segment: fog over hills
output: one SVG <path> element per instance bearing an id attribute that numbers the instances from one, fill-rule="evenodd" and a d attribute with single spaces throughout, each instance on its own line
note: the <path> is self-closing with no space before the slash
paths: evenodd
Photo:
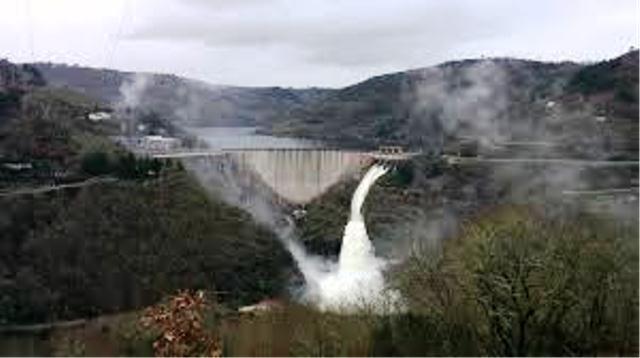
<path id="1" fill-rule="evenodd" d="M 267 120 L 288 109 L 303 105 L 312 100 L 322 96 L 328 91 L 319 89 L 296 90 L 277 87 L 258 88 L 214 85 L 199 81 L 166 74 L 137 73 L 46 63 L 38 63 L 34 66 L 40 70 L 50 85 L 57 87 L 67 87 L 112 104 L 127 100 L 126 96 L 135 97 L 132 104 L 143 109 L 152 109 L 161 115 L 188 125 L 227 126 L 260 125 Z"/>
<path id="2" fill-rule="evenodd" d="M 571 143 L 578 155 L 592 157 L 637 156 L 638 94 L 638 53 L 637 49 L 612 60 L 591 64 L 566 62 L 550 63 L 507 58 L 454 61 L 436 66 L 383 75 L 340 89 L 296 89 L 276 87 L 259 88 L 213 85 L 172 75 L 122 72 L 111 70 L 41 63 L 35 64 L 50 85 L 68 87 L 112 104 L 119 103 L 150 109 L 181 124 L 200 126 L 238 126 L 255 125 L 273 133 L 320 139 L 344 146 L 366 146 L 400 143 L 424 150 L 441 149 L 449 138 L 472 138 L 485 144 L 518 141 Z"/>
<path id="3" fill-rule="evenodd" d="M 302 135 L 325 139 L 346 139 L 355 143 L 375 142 L 380 143 L 409 143 L 413 146 L 422 147 L 440 144 L 448 136 L 467 136 L 494 142 L 521 140 L 537 141 L 561 140 L 564 135 L 574 136 L 573 129 L 589 131 L 595 117 L 606 117 L 605 124 L 614 126 L 599 134 L 614 136 L 619 134 L 617 126 L 621 125 L 624 133 L 637 132 L 638 112 L 638 52 L 634 51 L 613 60 L 592 65 L 569 63 L 548 63 L 510 59 L 472 60 L 445 63 L 439 66 L 380 76 L 334 92 L 309 106 L 289 112 L 288 116 L 275 125 L 275 130 L 280 133 Z M 626 127 L 635 123 L 635 130 Z M 625 141 L 618 137 L 611 141 Z"/>

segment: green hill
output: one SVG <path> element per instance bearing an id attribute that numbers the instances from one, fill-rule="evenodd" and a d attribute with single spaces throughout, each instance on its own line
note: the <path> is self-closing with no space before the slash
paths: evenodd
<path id="1" fill-rule="evenodd" d="M 335 91 L 307 106 L 293 109 L 272 122 L 272 131 L 277 134 L 310 137 L 348 145 L 371 146 L 382 144 L 400 144 L 418 149 L 438 151 L 453 139 L 470 138 L 485 142 L 533 141 L 560 143 L 573 155 L 592 157 L 620 157 L 637 158 L 638 106 L 638 51 L 634 51 L 612 60 L 590 65 L 565 62 L 553 63 L 508 59 L 469 60 L 445 63 L 438 66 L 375 77 L 358 84 Z"/>

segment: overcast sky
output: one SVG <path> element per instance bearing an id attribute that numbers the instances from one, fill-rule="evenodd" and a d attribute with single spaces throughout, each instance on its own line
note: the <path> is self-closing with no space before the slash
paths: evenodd
<path id="1" fill-rule="evenodd" d="M 542 60 L 562 60 L 591 61 L 614 57 L 639 44 L 639 0 L 293 0 L 0 0 L 0 56 L 16 62 L 47 61 L 139 71 L 174 73 L 218 84 L 340 87 L 363 80 L 373 75 L 435 64 L 449 60 L 485 56 L 511 56 Z"/>

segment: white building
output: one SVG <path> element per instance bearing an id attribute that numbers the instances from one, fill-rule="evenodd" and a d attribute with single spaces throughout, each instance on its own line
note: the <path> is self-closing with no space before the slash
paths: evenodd
<path id="1" fill-rule="evenodd" d="M 284 309 L 284 304 L 278 300 L 272 299 L 265 299 L 255 304 L 247 306 L 240 307 L 238 310 L 239 313 L 251 313 L 256 314 L 263 313 L 271 311 L 276 311 Z"/>
<path id="2" fill-rule="evenodd" d="M 34 169 L 32 163 L 25 163 L 17 162 L 15 163 L 4 163 L 3 166 L 4 167 L 10 170 L 17 171 Z"/>
<path id="3" fill-rule="evenodd" d="M 111 119 L 112 115 L 110 113 L 106 112 L 94 112 L 88 114 L 88 119 L 93 122 L 98 122 Z"/>
<path id="4" fill-rule="evenodd" d="M 159 136 L 161 135 L 149 135 L 141 138 L 139 142 L 139 146 L 145 150 L 151 152 L 166 152 L 175 149 L 179 148 L 181 144 L 180 140 L 178 138 Z"/>

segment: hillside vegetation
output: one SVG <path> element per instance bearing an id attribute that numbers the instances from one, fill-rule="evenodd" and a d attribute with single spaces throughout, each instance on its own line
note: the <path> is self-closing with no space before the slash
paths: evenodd
<path id="1" fill-rule="evenodd" d="M 511 141 L 556 142 L 564 155 L 584 157 L 618 157 L 637 158 L 638 106 L 638 50 L 615 59 L 591 65 L 568 63 L 549 63 L 510 59 L 472 60 L 449 62 L 433 67 L 379 76 L 333 92 L 303 108 L 295 108 L 271 122 L 271 130 L 277 134 L 317 138 L 344 145 L 373 146 L 380 144 L 399 144 L 422 150 L 439 152 L 449 143 L 460 139 L 471 138 L 485 145 Z"/>
<path id="2" fill-rule="evenodd" d="M 228 304 L 247 303 L 278 293 L 286 285 L 285 270 L 291 265 L 288 255 L 270 232 L 253 224 L 247 214 L 209 198 L 184 171 L 166 170 L 161 177 L 152 181 L 97 185 L 76 190 L 36 197 L 0 198 L 3 209 L 0 220 L 2 235 L 0 270 L 4 276 L 0 286 L 0 323 L 29 323 L 82 318 L 143 307 L 178 289 L 187 288 L 219 290 Z"/>
<path id="3" fill-rule="evenodd" d="M 323 312 L 295 303 L 283 303 L 279 309 L 253 314 L 241 314 L 231 311 L 213 295 L 202 296 L 179 293 L 142 312 L 116 318 L 113 323 L 96 321 L 79 331 L 58 332 L 47 339 L 59 355 L 146 355 L 170 352 L 188 352 L 192 355 L 206 354 L 214 348 L 226 356 L 558 356 L 638 355 L 638 256 L 637 225 L 628 226 L 590 216 L 558 215 L 550 216 L 534 207 L 502 206 L 479 214 L 465 223 L 460 233 L 449 237 L 440 250 L 416 250 L 410 258 L 394 269 L 389 278 L 393 288 L 400 291 L 405 300 L 399 312 L 391 315 L 374 314 L 365 306 L 350 315 Z M 169 309 L 171 319 L 165 320 L 160 315 Z M 175 339 L 168 338 L 172 332 L 185 332 Z M 175 303 L 187 300 L 186 304 L 176 307 Z"/>
<path id="4" fill-rule="evenodd" d="M 338 356 L 492 356 L 636 355 L 638 351 L 638 253 L 637 228 L 591 217 L 567 215 L 550 217 L 532 207 L 503 206 L 486 212 L 466 222 L 460 233 L 449 238 L 440 252 L 431 250 L 417 251 L 391 274 L 390 281 L 406 300 L 401 313 L 386 316 L 373 314 L 365 305 L 360 311 L 350 315 L 321 312 L 295 305 L 257 317 L 245 317 L 223 327 L 213 325 L 211 329 L 222 333 L 224 351 L 233 356 L 257 355 Z"/>
<path id="5" fill-rule="evenodd" d="M 182 124 L 208 126 L 217 125 L 236 126 L 249 125 L 263 127 L 263 131 L 275 134 L 319 139 L 341 146 L 372 147 L 382 144 L 398 144 L 432 152 L 440 152 L 452 143 L 469 138 L 480 141 L 483 145 L 514 141 L 558 143 L 553 155 L 594 158 L 637 159 L 638 105 L 638 50 L 613 59 L 592 64 L 566 62 L 552 63 L 502 58 L 447 62 L 437 66 L 378 76 L 357 84 L 339 89 L 292 89 L 275 87 L 255 88 L 211 85 L 170 75 L 145 74 L 44 63 L 34 65 L 53 86 L 70 88 L 112 104 L 129 105 L 130 97 L 135 97 L 136 105 L 156 111 L 162 116 Z"/>
<path id="6" fill-rule="evenodd" d="M 287 282 L 282 276 L 289 272 L 292 261 L 271 232 L 253 223 L 248 215 L 210 195 L 177 163 L 138 158 L 110 141 L 107 135 L 113 132 L 113 123 L 88 121 L 85 114 L 101 105 L 81 94 L 49 87 L 12 85 L 2 88 L 3 93 L 12 93 L 14 98 L 3 106 L 4 113 L 0 128 L 0 158 L 1 170 L 0 215 L 0 325 L 35 323 L 81 318 L 141 308 L 178 289 L 195 288 L 219 292 L 228 305 L 250 302 L 279 293 Z M 16 188 L 27 189 L 97 178 L 112 178 L 109 182 L 39 193 L 12 193 Z"/>

